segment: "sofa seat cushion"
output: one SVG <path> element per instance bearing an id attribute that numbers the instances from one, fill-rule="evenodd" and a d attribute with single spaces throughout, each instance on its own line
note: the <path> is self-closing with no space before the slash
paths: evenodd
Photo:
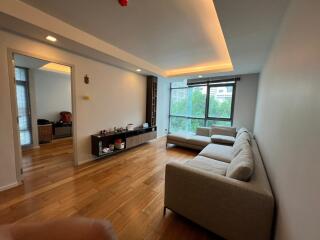
<path id="1" fill-rule="evenodd" d="M 222 144 L 229 145 L 233 145 L 235 141 L 235 137 L 231 136 L 221 135 L 212 135 L 211 138 L 212 143 Z"/>
<path id="2" fill-rule="evenodd" d="M 227 163 L 215 160 L 205 157 L 201 156 L 197 156 L 193 160 L 189 160 L 184 164 L 189 166 L 200 170 L 205 171 L 216 174 L 225 176 L 229 164 Z"/>
<path id="3" fill-rule="evenodd" d="M 191 135 L 188 140 L 188 143 L 193 145 L 206 146 L 211 143 L 211 139 L 210 137 L 195 135 Z"/>
<path id="4" fill-rule="evenodd" d="M 231 162 L 228 167 L 226 175 L 228 177 L 243 181 L 248 181 L 251 177 L 254 171 L 254 162 L 252 153 L 250 145 L 248 143 L 244 145 L 244 146 L 239 153 Z"/>
<path id="5" fill-rule="evenodd" d="M 188 140 L 190 138 L 191 134 L 177 133 L 173 133 L 175 134 L 168 134 L 167 137 L 168 140 L 180 141 L 184 142 Z"/>
<path id="6" fill-rule="evenodd" d="M 222 161 L 226 163 L 230 163 L 233 158 L 233 148 L 230 146 L 215 144 L 210 144 L 204 148 L 198 155 L 206 157 L 220 161 Z"/>

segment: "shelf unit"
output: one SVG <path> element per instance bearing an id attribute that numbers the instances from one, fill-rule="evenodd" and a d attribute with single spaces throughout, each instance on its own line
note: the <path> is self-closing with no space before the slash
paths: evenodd
<path id="1" fill-rule="evenodd" d="M 157 80 L 158 80 L 156 76 L 147 76 L 147 95 L 146 114 L 146 122 L 149 123 L 149 126 L 156 126 L 156 122 L 157 106 Z"/>
<path id="2" fill-rule="evenodd" d="M 98 158 L 102 158 L 116 154 L 124 151 L 131 148 L 142 144 L 146 142 L 156 138 L 156 133 L 157 127 L 149 127 L 147 128 L 138 128 L 134 130 L 130 131 L 114 132 L 106 134 L 99 134 L 91 135 L 91 148 L 92 154 Z M 120 150 L 115 149 L 113 152 L 105 153 L 101 151 L 103 148 L 107 147 L 111 144 L 114 144 L 115 139 L 121 139 L 125 144 L 125 148 Z"/>

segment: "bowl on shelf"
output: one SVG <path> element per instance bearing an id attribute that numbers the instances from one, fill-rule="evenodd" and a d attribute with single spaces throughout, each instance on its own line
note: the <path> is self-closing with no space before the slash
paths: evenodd
<path id="1" fill-rule="evenodd" d="M 127 130 L 129 131 L 133 131 L 135 127 L 134 124 L 127 124 Z"/>

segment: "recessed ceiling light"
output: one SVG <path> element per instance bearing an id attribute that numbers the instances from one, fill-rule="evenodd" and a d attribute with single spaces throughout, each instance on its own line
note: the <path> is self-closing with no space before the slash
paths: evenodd
<path id="1" fill-rule="evenodd" d="M 137 72 L 141 72 L 141 69 L 136 69 Z"/>
<path id="2" fill-rule="evenodd" d="M 52 42 L 56 42 L 58 40 L 56 38 L 50 35 L 49 34 L 46 38 L 47 40 Z"/>
<path id="3" fill-rule="evenodd" d="M 204 76 L 200 75 L 199 74 L 198 78 L 202 78 Z"/>

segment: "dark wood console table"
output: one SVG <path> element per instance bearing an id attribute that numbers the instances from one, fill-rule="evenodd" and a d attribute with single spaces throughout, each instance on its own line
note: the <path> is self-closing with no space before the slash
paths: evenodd
<path id="1" fill-rule="evenodd" d="M 139 145 L 156 138 L 157 134 L 156 132 L 157 128 L 155 125 L 154 127 L 142 128 L 138 128 L 134 130 L 130 131 L 115 132 L 104 134 L 99 134 L 91 135 L 91 146 L 92 154 L 99 158 L 103 158 L 126 150 Z M 101 149 L 109 146 L 109 144 L 114 144 L 116 139 L 121 139 L 125 144 L 125 148 L 120 150 L 114 149 L 114 152 L 105 153 L 101 152 Z"/>

